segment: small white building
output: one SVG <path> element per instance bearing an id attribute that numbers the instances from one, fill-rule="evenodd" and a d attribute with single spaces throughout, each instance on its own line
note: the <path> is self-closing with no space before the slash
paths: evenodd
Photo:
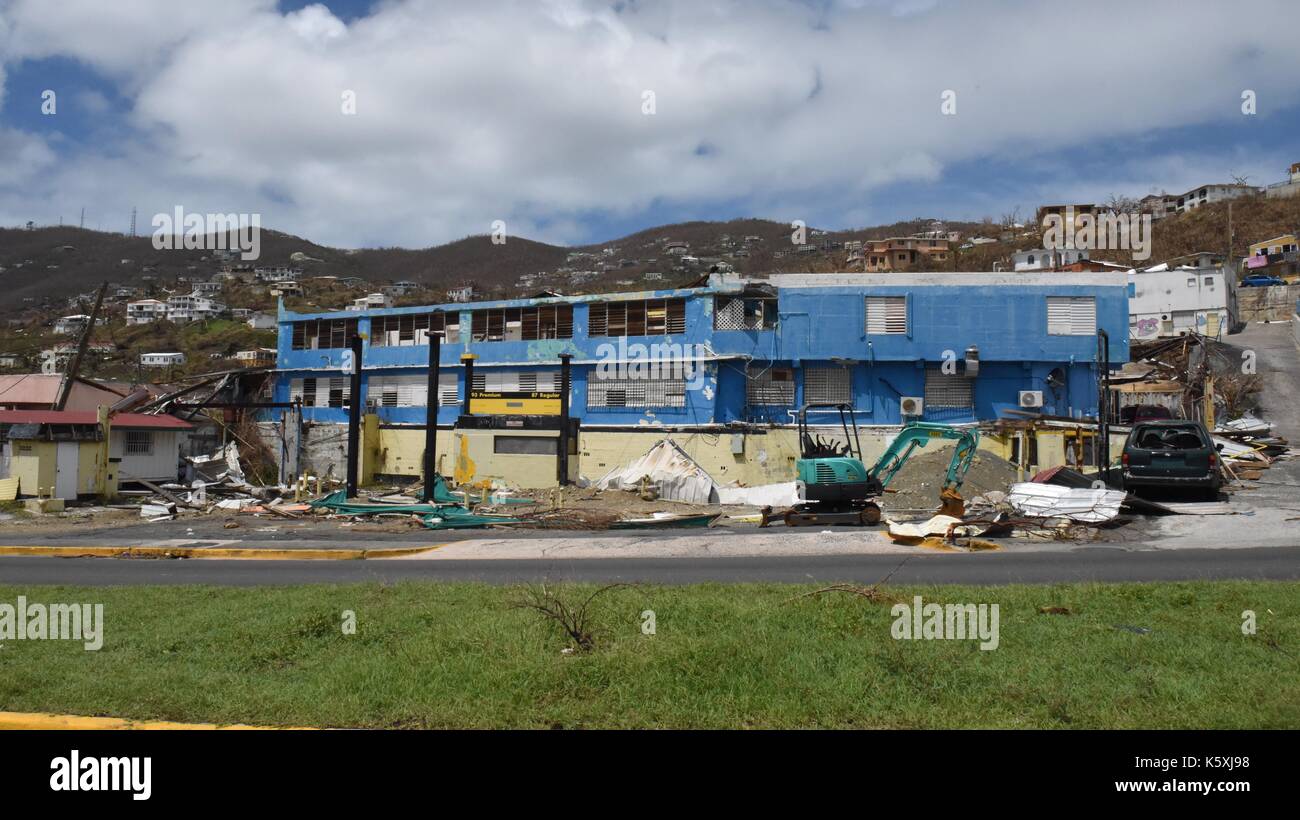
<path id="1" fill-rule="evenodd" d="M 448 301 L 459 303 L 469 302 L 473 300 L 475 296 L 475 288 L 471 285 L 464 286 L 448 290 L 447 295 Z"/>
<path id="2" fill-rule="evenodd" d="M 276 317 L 262 313 L 255 313 L 246 320 L 246 324 L 252 329 L 257 330 L 273 330 L 278 328 L 278 322 Z"/>
<path id="3" fill-rule="evenodd" d="M 1025 271 L 1054 270 L 1081 260 L 1089 260 L 1089 251 L 1085 249 L 1053 249 L 1037 248 L 1018 252 L 1013 255 L 1014 271 Z"/>
<path id="4" fill-rule="evenodd" d="M 1129 272 L 1129 331 L 1131 340 L 1146 340 L 1183 335 L 1193 332 L 1217 339 L 1227 333 L 1232 319 L 1234 299 L 1223 268 L 1169 267 L 1166 263 L 1143 270 Z"/>
<path id="5" fill-rule="evenodd" d="M 215 295 L 220 293 L 224 285 L 221 281 L 208 281 L 206 282 L 194 282 L 192 285 L 192 291 L 194 295 L 210 296 Z"/>
<path id="6" fill-rule="evenodd" d="M 152 353 L 145 353 L 140 355 L 140 365 L 146 367 L 165 367 L 184 364 L 186 360 L 185 354 L 181 352 L 156 352 Z"/>
<path id="7" fill-rule="evenodd" d="M 380 292 L 374 292 L 354 300 L 347 309 L 353 311 L 362 311 L 372 309 L 379 309 L 392 307 L 392 299 L 384 293 Z"/>
<path id="8" fill-rule="evenodd" d="M 53 327 L 53 331 L 57 334 L 67 334 L 80 333 L 90 321 L 89 315 L 81 314 L 65 316 L 58 318 Z"/>
<path id="9" fill-rule="evenodd" d="M 1261 189 L 1255 186 L 1238 184 L 1211 184 L 1195 188 L 1177 198 L 1175 208 L 1177 212 L 1182 213 L 1204 205 L 1236 198 L 1255 196 L 1259 194 Z"/>

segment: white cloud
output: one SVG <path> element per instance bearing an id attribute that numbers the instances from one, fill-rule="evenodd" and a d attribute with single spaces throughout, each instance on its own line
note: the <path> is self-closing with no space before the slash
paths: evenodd
<path id="1" fill-rule="evenodd" d="M 863 212 L 873 190 L 895 182 L 938 180 L 952 163 L 988 158 L 1004 161 L 1116 137 L 1140 142 L 1151 129 L 1238 118 L 1242 88 L 1257 90 L 1262 111 L 1296 103 L 1300 52 L 1240 24 L 1239 9 L 1221 4 L 1096 2 L 1075 11 L 1057 4 L 853 3 L 824 7 L 720 1 L 610 6 L 579 0 L 485 4 L 391 0 L 348 26 L 318 4 L 281 16 L 271 0 L 195 4 L 76 1 L 78 8 L 19 0 L 0 14 L 20 42 L 16 57 L 71 55 L 115 77 L 134 100 L 135 141 L 72 162 L 52 190 L 118 209 L 204 209 L 263 213 L 263 223 L 338 245 L 380 242 L 421 246 L 487 230 L 493 219 L 506 219 L 513 233 L 556 239 L 583 238 L 585 213 L 634 215 L 660 203 L 749 202 L 755 214 L 833 222 Z M 1137 182 L 1135 193 L 1180 179 L 1177 167 L 1131 168 L 1120 157 L 1114 182 Z M 1272 0 L 1252 9 L 1253 19 L 1295 19 L 1289 1 Z M 939 113 L 944 89 L 957 91 L 957 115 Z M 356 92 L 356 115 L 341 113 L 342 92 Z M 655 91 L 657 114 L 641 114 L 644 90 Z M 16 207 L 10 192 L 0 188 L 0 218 Z M 1195 172 L 1223 179 L 1211 161 Z"/>

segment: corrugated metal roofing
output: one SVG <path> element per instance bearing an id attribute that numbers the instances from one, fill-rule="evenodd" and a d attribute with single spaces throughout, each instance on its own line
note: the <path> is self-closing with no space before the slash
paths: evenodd
<path id="1" fill-rule="evenodd" d="M 56 424 L 93 425 L 97 423 L 97 413 L 93 411 L 12 410 L 0 410 L 0 424 Z M 112 417 L 111 426 L 118 428 L 143 429 L 192 429 L 194 425 L 190 423 L 169 415 L 159 415 L 124 413 Z"/>

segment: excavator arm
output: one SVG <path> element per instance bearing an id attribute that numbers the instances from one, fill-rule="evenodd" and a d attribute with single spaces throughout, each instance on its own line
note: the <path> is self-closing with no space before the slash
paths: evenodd
<path id="1" fill-rule="evenodd" d="M 979 441 L 979 431 L 974 428 L 961 428 L 930 422 L 911 422 L 904 427 L 874 466 L 870 468 L 869 474 L 878 480 L 882 488 L 887 486 L 917 448 L 923 448 L 933 439 L 951 439 L 956 441 L 952 458 L 947 469 L 941 495 L 950 496 L 957 493 L 974 458 Z"/>

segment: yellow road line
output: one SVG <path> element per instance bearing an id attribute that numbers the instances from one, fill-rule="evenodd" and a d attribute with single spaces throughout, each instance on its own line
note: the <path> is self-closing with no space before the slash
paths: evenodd
<path id="1" fill-rule="evenodd" d="M 282 729 L 305 730 L 313 727 L 268 727 L 239 724 L 182 723 L 178 722 L 150 720 L 134 720 L 117 718 L 35 713 L 9 712 L 0 711 L 0 730 L 215 730 L 235 730 Z"/>
<path id="2" fill-rule="evenodd" d="M 287 560 L 348 560 L 377 559 L 412 555 L 439 548 L 445 543 L 412 547 L 364 549 L 324 549 L 236 548 L 225 547 L 209 548 L 146 546 L 54 546 L 0 545 L 0 556 L 86 557 L 127 558 L 183 558 Z"/>

